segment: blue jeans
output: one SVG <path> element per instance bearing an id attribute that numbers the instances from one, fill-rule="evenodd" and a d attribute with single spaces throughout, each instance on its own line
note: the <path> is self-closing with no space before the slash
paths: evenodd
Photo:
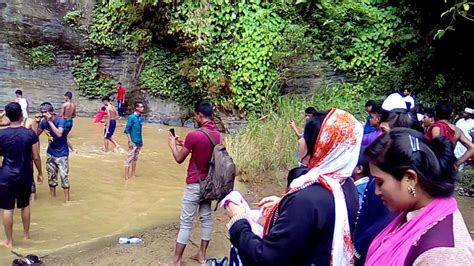
<path id="1" fill-rule="evenodd" d="M 123 113 L 123 108 L 124 102 L 119 100 L 117 100 L 117 105 L 119 117 L 120 115 L 121 117 L 124 116 Z"/>

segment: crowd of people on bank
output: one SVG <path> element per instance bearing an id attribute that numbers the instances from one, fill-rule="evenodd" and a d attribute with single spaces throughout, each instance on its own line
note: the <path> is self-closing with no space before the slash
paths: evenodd
<path id="1" fill-rule="evenodd" d="M 227 225 L 232 246 L 231 265 L 471 265 L 474 258 L 472 240 L 460 213 L 454 195 L 457 173 L 474 154 L 474 146 L 471 135 L 474 131 L 474 110 L 465 107 L 462 119 L 454 124 L 450 123 L 454 105 L 448 101 L 440 101 L 432 108 L 420 108 L 409 92 L 390 94 L 380 105 L 370 99 L 365 106 L 368 115 L 365 125 L 348 112 L 337 108 L 319 112 L 313 107 L 306 108 L 304 130 L 300 131 L 294 122 L 290 123 L 291 131 L 297 138 L 298 167 L 289 171 L 287 186 L 280 196 L 268 196 L 259 202 L 259 211 L 264 218 L 260 230 L 251 215 L 248 206 L 230 201 L 223 204 L 229 217 Z M 69 200 L 68 157 L 69 152 L 67 136 L 71 129 L 75 111 L 71 95 L 67 94 L 62 118 L 54 113 L 54 107 L 47 102 L 40 105 L 38 116 L 32 119 L 37 127 L 26 127 L 21 101 L 9 103 L 5 108 L 5 114 L 10 120 L 9 128 L 0 129 L 0 154 L 4 158 L 0 173 L 0 208 L 4 210 L 3 219 L 7 240 L 4 244 L 11 248 L 13 244 L 12 231 L 14 205 L 22 210 L 25 238 L 29 238 L 29 201 L 33 186 L 33 162 L 38 170 L 38 182 L 43 181 L 38 136 L 44 131 L 48 132 L 47 168 L 49 185 L 53 197 L 60 178 L 65 194 L 65 201 Z M 170 131 L 168 141 L 173 159 L 181 165 L 190 155 L 181 207 L 180 224 L 174 256 L 167 265 L 182 265 L 185 247 L 189 242 L 196 213 L 199 212 L 201 224 L 201 241 L 198 253 L 191 258 L 205 264 L 207 249 L 212 236 L 213 222 L 210 202 L 200 202 L 200 181 L 207 178 L 215 143 L 222 141 L 213 119 L 213 107 L 208 101 L 200 101 L 195 106 L 195 119 L 200 129 L 190 132 L 183 138 Z M 135 175 L 136 164 L 143 142 L 141 134 L 144 108 L 143 102 L 136 102 L 124 130 L 128 140 L 127 179 Z M 124 94 L 118 98 L 118 112 L 109 98 L 103 98 L 104 108 L 98 111 L 102 116 L 96 122 L 107 116 L 104 137 L 105 151 L 111 150 L 119 145 L 112 138 L 117 118 L 124 115 L 121 109 L 126 99 Z"/>
<path id="2" fill-rule="evenodd" d="M 420 108 L 408 91 L 390 94 L 380 106 L 370 99 L 365 105 L 368 116 L 364 126 L 348 112 L 334 108 L 321 113 L 310 107 L 305 110 L 305 127 L 301 133 L 293 122 L 289 125 L 298 139 L 299 166 L 288 173 L 288 187 L 280 197 L 274 196 L 264 198 L 259 204 L 265 218 L 263 235 L 259 235 L 251 226 L 248 211 L 241 205 L 230 203 L 226 209 L 231 221 L 227 224 L 232 245 L 238 255 L 238 265 L 471 265 L 474 257 L 472 240 L 457 205 L 454 193 L 458 170 L 474 155 L 474 147 L 471 136 L 474 132 L 474 111 L 467 107 L 455 125 L 450 122 L 454 107 L 451 102 L 444 100 L 437 102 L 434 108 Z M 454 145 L 462 145 L 461 150 L 455 153 Z"/>

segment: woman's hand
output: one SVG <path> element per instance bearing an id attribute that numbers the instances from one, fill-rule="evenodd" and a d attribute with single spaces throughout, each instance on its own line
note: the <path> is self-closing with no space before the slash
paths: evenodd
<path id="1" fill-rule="evenodd" d="M 231 218 L 237 215 L 240 215 L 245 213 L 245 209 L 243 205 L 237 205 L 232 202 L 230 202 L 226 207 L 227 215 L 228 213 L 229 218 Z"/>
<path id="2" fill-rule="evenodd" d="M 268 196 L 270 197 L 266 197 L 261 200 L 258 205 L 264 216 L 267 216 L 268 212 L 277 204 L 280 202 L 281 198 L 276 196 Z"/>

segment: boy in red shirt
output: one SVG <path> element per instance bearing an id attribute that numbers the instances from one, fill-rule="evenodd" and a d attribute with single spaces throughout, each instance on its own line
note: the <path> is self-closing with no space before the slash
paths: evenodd
<path id="1" fill-rule="evenodd" d="M 118 111 L 119 117 L 123 117 L 123 107 L 125 102 L 125 98 L 126 92 L 124 88 L 121 83 L 120 81 L 118 84 L 119 85 L 117 89 L 117 97 L 116 95 Z"/>

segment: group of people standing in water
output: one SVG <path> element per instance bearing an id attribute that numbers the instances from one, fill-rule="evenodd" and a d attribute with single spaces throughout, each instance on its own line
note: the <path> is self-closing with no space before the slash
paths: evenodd
<path id="1" fill-rule="evenodd" d="M 39 111 L 35 113 L 32 119 L 28 115 L 29 102 L 24 98 L 21 89 L 15 92 L 17 99 L 5 106 L 4 110 L 0 110 L 0 126 L 7 128 L 0 129 L 0 155 L 3 159 L 0 169 L 0 207 L 3 211 L 3 223 L 7 240 L 3 244 L 10 249 L 13 245 L 13 211 L 16 203 L 17 208 L 21 209 L 21 214 L 25 239 L 29 239 L 30 213 L 29 202 L 36 197 L 36 186 L 33 174 L 33 164 L 37 171 L 37 183 L 41 184 L 44 180 L 40 152 L 39 136 L 45 131 L 48 138 L 48 145 L 46 155 L 46 166 L 50 195 L 56 198 L 56 188 L 60 184 L 64 192 L 64 203 L 67 204 L 70 200 L 69 157 L 70 151 L 75 151 L 68 138 L 73 126 L 73 120 L 76 116 L 76 106 L 72 99 L 72 92 L 64 93 L 65 101 L 62 105 L 60 114 L 56 113 L 53 105 L 49 102 L 43 102 L 39 107 Z M 128 118 L 124 132 L 127 136 L 129 149 L 125 169 L 125 178 L 127 179 L 135 176 L 136 166 L 140 149 L 143 145 L 142 136 L 142 123 L 143 119 L 141 115 L 144 111 L 144 103 L 138 100 L 134 105 L 134 111 Z M 102 101 L 108 112 L 108 120 L 105 126 L 104 135 L 106 152 L 110 142 L 119 146 L 112 139 L 117 113 L 114 106 L 110 103 L 110 99 L 106 97 Z M 118 93 L 121 97 L 118 101 L 123 105 L 125 98 L 123 87 L 119 86 Z M 122 106 L 119 113 L 123 114 Z"/>

